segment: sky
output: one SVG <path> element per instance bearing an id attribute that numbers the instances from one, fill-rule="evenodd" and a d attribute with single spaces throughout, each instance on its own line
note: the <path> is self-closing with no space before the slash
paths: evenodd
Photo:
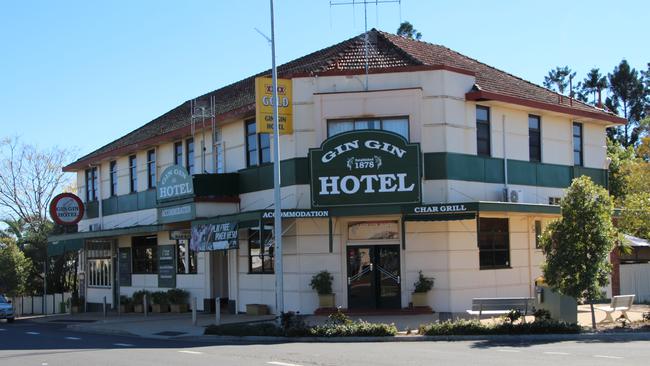
<path id="1" fill-rule="evenodd" d="M 146 0 L 76 1 L 0 0 L 0 138 L 18 136 L 22 141 L 46 148 L 56 146 L 75 150 L 76 158 L 86 154 L 135 129 L 187 100 L 270 68 L 271 52 L 267 42 L 254 28 L 270 35 L 269 0 Z M 568 65 L 577 72 L 580 81 L 593 66 L 609 73 L 624 57 L 636 69 L 646 69 L 650 58 L 648 43 L 647 16 L 650 12 L 649 0 L 576 0 L 570 1 L 402 0 L 401 3 L 368 4 L 368 26 L 394 33 L 402 21 L 409 20 L 422 35 L 422 40 L 443 45 L 488 64 L 538 84 L 552 67 Z M 360 34 L 364 31 L 363 5 L 330 6 L 330 0 L 275 0 L 276 46 L 277 60 L 280 64 Z"/>

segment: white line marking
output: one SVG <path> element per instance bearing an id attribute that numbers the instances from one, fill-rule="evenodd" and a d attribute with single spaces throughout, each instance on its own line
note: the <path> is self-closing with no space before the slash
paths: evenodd
<path id="1" fill-rule="evenodd" d="M 271 361 L 266 363 L 268 364 L 282 366 L 301 366 L 301 365 L 289 363 L 280 362 L 276 361 Z"/>
<path id="2" fill-rule="evenodd" d="M 135 346 L 133 344 L 121 343 L 115 343 L 112 345 L 122 347 L 131 347 Z"/>
<path id="3" fill-rule="evenodd" d="M 555 355 L 569 355 L 569 353 L 563 352 L 544 352 L 544 354 Z"/>
<path id="4" fill-rule="evenodd" d="M 4 329 L 0 328 L 0 331 L 6 331 L 6 329 Z"/>
<path id="5" fill-rule="evenodd" d="M 502 352 L 516 353 L 520 352 L 519 350 L 503 349 L 497 349 L 497 351 Z"/>
<path id="6" fill-rule="evenodd" d="M 41 333 L 37 332 L 33 332 L 29 331 L 31 332 L 25 332 L 26 334 L 33 335 L 38 335 Z"/>
<path id="7" fill-rule="evenodd" d="M 623 357 L 616 356 L 600 355 L 594 355 L 593 357 L 599 358 L 614 359 L 623 359 Z"/>
<path id="8" fill-rule="evenodd" d="M 196 351 L 182 350 L 177 352 L 180 352 L 178 353 L 194 354 L 203 354 L 203 352 Z"/>
<path id="9" fill-rule="evenodd" d="M 41 363 L 42 366 L 48 366 L 48 363 Z"/>
<path id="10" fill-rule="evenodd" d="M 81 338 L 75 337 L 66 337 L 63 339 L 70 340 L 81 340 Z"/>

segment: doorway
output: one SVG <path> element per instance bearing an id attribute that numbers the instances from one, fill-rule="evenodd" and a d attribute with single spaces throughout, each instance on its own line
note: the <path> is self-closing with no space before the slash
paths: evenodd
<path id="1" fill-rule="evenodd" d="M 401 309 L 400 249 L 399 245 L 360 245 L 360 246 L 347 246 L 348 304 L 349 309 Z"/>

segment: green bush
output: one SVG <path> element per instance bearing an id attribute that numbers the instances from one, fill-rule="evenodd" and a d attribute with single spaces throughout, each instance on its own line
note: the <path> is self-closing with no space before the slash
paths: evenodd
<path id="1" fill-rule="evenodd" d="M 523 314 L 522 315 L 521 311 L 515 309 L 511 309 L 508 313 L 504 314 L 503 317 L 506 321 L 512 324 L 513 323 L 522 318 Z"/>
<path id="2" fill-rule="evenodd" d="M 650 321 L 650 312 L 644 312 L 642 315 L 643 320 L 646 321 Z"/>
<path id="3" fill-rule="evenodd" d="M 551 320 L 551 312 L 546 309 L 535 309 L 533 313 L 534 317 L 535 317 L 535 321 L 538 321 Z"/>
<path id="4" fill-rule="evenodd" d="M 145 295 L 147 296 L 147 300 L 150 305 L 151 301 L 151 292 L 146 290 L 139 290 L 134 292 L 132 296 L 134 304 L 143 304 L 143 299 Z"/>
<path id="5" fill-rule="evenodd" d="M 548 320 L 541 320 L 529 323 L 522 323 L 514 324 L 510 323 L 490 324 L 492 325 L 483 324 L 476 320 L 459 320 L 455 321 L 449 321 L 427 324 L 419 326 L 419 334 L 426 335 L 479 335 L 514 334 L 518 335 L 523 334 L 568 334 L 579 333 L 581 329 L 580 325 Z"/>
<path id="6" fill-rule="evenodd" d="M 353 321 L 347 324 L 327 323 L 323 325 L 312 327 L 310 330 L 310 335 L 318 337 L 345 337 L 382 336 L 395 336 L 397 333 L 397 329 L 394 324 L 372 323 L 360 320 L 358 321 Z"/>
<path id="7" fill-rule="evenodd" d="M 156 291 L 151 294 L 152 301 L 154 304 L 161 305 L 168 305 L 169 303 L 169 299 L 167 293 L 162 291 Z"/>
<path id="8" fill-rule="evenodd" d="M 234 324 L 212 325 L 208 326 L 205 331 L 205 334 L 216 335 L 239 336 L 284 336 L 283 330 L 273 323 L 242 324 L 241 324 Z"/>
<path id="9" fill-rule="evenodd" d="M 425 293 L 429 291 L 433 288 L 434 284 L 434 278 L 425 277 L 422 272 L 423 271 L 419 271 L 419 274 L 418 279 L 414 284 L 414 292 L 417 293 Z"/>
<path id="10" fill-rule="evenodd" d="M 181 289 L 174 288 L 167 291 L 167 296 L 169 303 L 176 305 L 188 304 L 189 302 L 189 298 L 190 294 L 188 291 Z"/>
<path id="11" fill-rule="evenodd" d="M 332 294 L 332 287 L 333 277 L 328 271 L 324 270 L 314 275 L 311 280 L 310 285 L 312 289 L 316 291 L 319 295 L 323 295 Z"/>

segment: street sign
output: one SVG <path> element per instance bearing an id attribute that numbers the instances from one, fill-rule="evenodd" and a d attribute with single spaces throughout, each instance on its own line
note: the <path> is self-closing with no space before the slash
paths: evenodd
<path id="1" fill-rule="evenodd" d="M 53 198 L 50 204 L 50 216 L 58 225 L 75 225 L 82 219 L 84 212 L 84 205 L 79 197 L 71 193 L 61 193 Z"/>

